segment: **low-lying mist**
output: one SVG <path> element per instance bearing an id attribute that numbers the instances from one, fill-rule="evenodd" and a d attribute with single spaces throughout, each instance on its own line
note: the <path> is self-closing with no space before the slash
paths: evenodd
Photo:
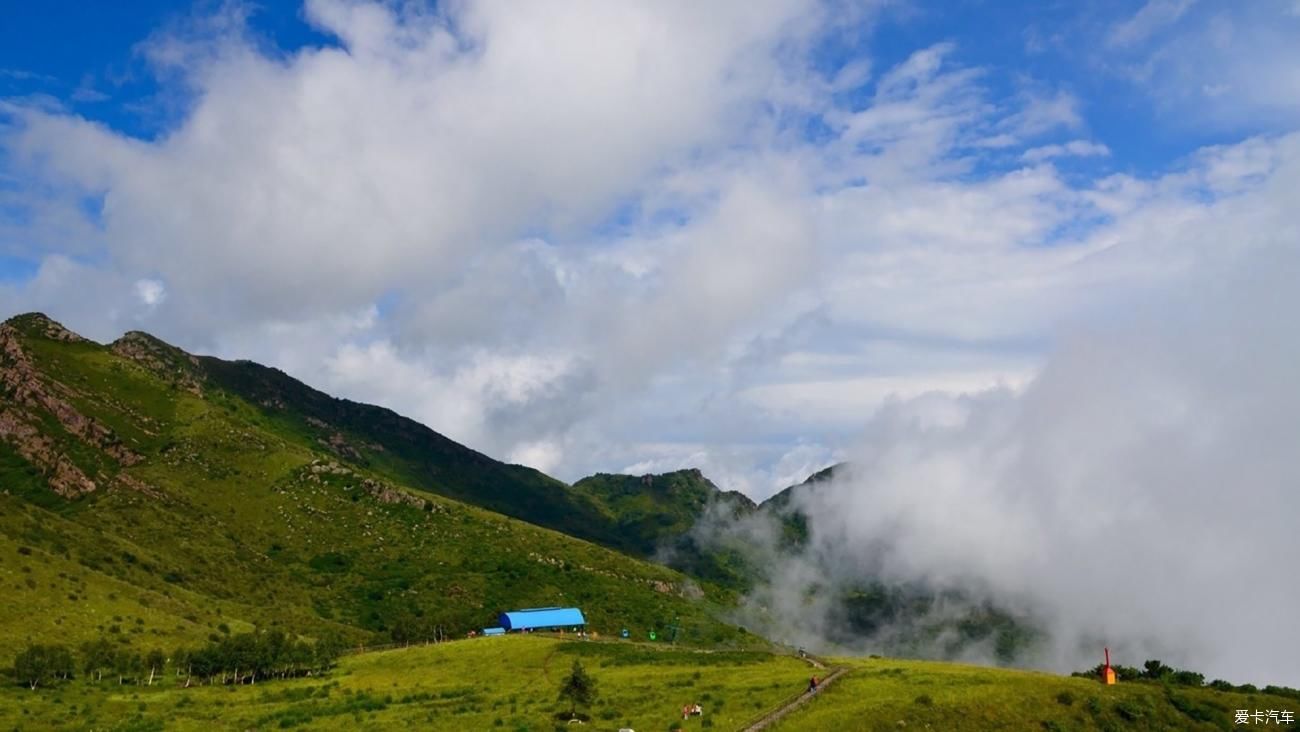
<path id="1" fill-rule="evenodd" d="M 1139 665 L 1148 657 L 1236 682 L 1300 684 L 1300 343 L 1297 251 L 1279 246 L 1228 277 L 1197 280 L 1192 287 L 1137 306 L 1105 330 L 1077 328 L 1061 338 L 1042 371 L 1026 388 L 959 397 L 932 395 L 888 404 L 872 417 L 846 466 L 828 479 L 795 491 L 788 508 L 806 516 L 806 538 L 792 544 L 788 527 L 765 513 L 741 519 L 714 517 L 697 528 L 703 538 L 744 550 L 763 577 L 748 597 L 741 621 L 782 640 L 822 650 L 944 656 L 1070 671 L 1094 666 L 1108 644 L 1117 663 Z M 852 618 L 851 598 L 867 596 L 876 612 L 865 624 Z M 1009 627 L 1028 632 L 986 634 L 983 630 Z"/>

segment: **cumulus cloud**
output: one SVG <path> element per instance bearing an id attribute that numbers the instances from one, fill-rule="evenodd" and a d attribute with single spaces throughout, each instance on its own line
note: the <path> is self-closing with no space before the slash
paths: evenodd
<path id="1" fill-rule="evenodd" d="M 331 392 L 385 404 L 493 454 L 543 465 L 570 480 L 596 469 L 706 467 L 721 484 L 763 496 L 791 482 L 794 445 L 832 461 L 864 419 L 894 394 L 959 393 L 1026 383 L 1063 322 L 1108 317 L 1147 289 L 1165 283 L 1203 255 L 1178 239 L 1205 224 L 1197 197 L 1256 190 L 1277 163 L 1271 142 L 1194 160 L 1186 174 L 1155 179 L 1125 174 L 1085 181 L 1038 164 L 1065 155 L 1102 154 L 1102 143 L 1080 140 L 1085 107 L 1070 90 L 1019 78 L 1000 96 L 989 69 L 962 65 L 953 42 L 922 47 L 891 67 L 863 57 L 829 69 L 813 50 L 819 40 L 846 31 L 839 4 L 784 0 L 756 3 L 593 3 L 521 8 L 491 1 L 441 6 L 312 0 L 302 15 L 332 42 L 281 53 L 249 30 L 243 4 L 162 29 L 139 46 L 173 107 L 172 125 L 151 140 L 134 138 L 62 110 L 3 101 L 3 184 L 0 238 L 41 264 L 36 278 L 0 287 L 10 310 L 42 308 L 100 339 L 141 326 L 192 349 L 266 361 Z M 870 3 L 850 14 L 862 35 L 876 18 Z"/>
<path id="2" fill-rule="evenodd" d="M 1300 402 L 1292 385 L 1300 356 L 1293 315 L 1300 307 L 1293 281 L 1300 273 L 1300 248 L 1290 191 L 1300 177 L 1300 138 L 1293 136 L 1207 152 L 1200 168 L 1153 184 L 1188 193 L 1188 178 L 1205 185 L 1218 167 L 1269 147 L 1275 164 L 1247 190 L 1231 186 L 1198 208 L 1195 227 L 1165 232 L 1173 246 L 1201 251 L 1196 264 L 1125 309 L 1124 316 L 1063 328 L 1043 369 L 1019 390 L 1000 388 L 959 397 L 938 393 L 892 401 L 870 418 L 857 446 L 846 451 L 851 469 L 794 501 L 808 517 L 811 540 L 807 550 L 792 558 L 769 557 L 770 577 L 752 599 L 776 620 L 771 629 L 802 643 L 826 642 L 838 608 L 818 587 L 880 579 L 890 583 L 960 591 L 972 601 L 990 601 L 1046 631 L 1046 640 L 1019 662 L 1070 671 L 1094 665 L 1101 644 L 1131 666 L 1153 656 L 1215 676 L 1259 683 L 1297 683 L 1295 655 L 1300 649 L 1300 627 L 1289 619 L 1300 594 L 1287 579 L 1300 539 L 1293 529 L 1300 465 L 1293 447 L 1300 438 Z M 880 649 L 888 637 L 860 638 L 859 650 Z"/>
<path id="3" fill-rule="evenodd" d="M 1025 151 L 1021 157 L 1027 162 L 1034 163 L 1061 157 L 1103 157 L 1111 155 L 1109 148 L 1103 144 L 1086 140 L 1073 140 L 1063 144 L 1055 144 L 1036 147 Z"/>

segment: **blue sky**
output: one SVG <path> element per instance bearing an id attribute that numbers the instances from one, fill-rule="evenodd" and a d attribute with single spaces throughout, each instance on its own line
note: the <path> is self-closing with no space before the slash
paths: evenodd
<path id="1" fill-rule="evenodd" d="M 865 59 L 878 66 L 895 65 L 917 49 L 942 40 L 955 42 L 954 61 L 986 69 L 993 90 L 1012 95 L 1027 82 L 1067 89 L 1079 97 L 1088 128 L 1114 152 L 1114 164 L 1129 172 L 1156 171 L 1202 144 L 1229 140 L 1243 129 L 1224 130 L 1186 127 L 1163 117 L 1144 86 L 1118 81 L 1114 74 L 1100 73 L 1086 50 L 1104 28 L 1140 8 L 1142 3 L 998 2 L 964 0 L 936 5 L 899 3 L 881 12 L 880 20 L 830 35 L 813 54 L 816 66 L 832 73 L 852 61 Z M 136 137 L 150 138 L 176 125 L 176 108 L 158 95 L 170 92 L 140 55 L 139 46 L 153 35 L 193 22 L 194 16 L 220 11 L 220 4 L 144 0 L 132 3 L 128 11 L 111 4 L 53 0 L 41 3 L 9 3 L 0 30 L 0 93 L 7 97 L 50 96 L 76 113 Z M 267 52 L 289 55 L 304 47 L 337 46 L 337 39 L 305 22 L 300 5 L 293 2 L 247 3 L 247 28 Z M 1186 10 L 1189 19 L 1215 13 L 1213 4 L 1202 3 Z"/>

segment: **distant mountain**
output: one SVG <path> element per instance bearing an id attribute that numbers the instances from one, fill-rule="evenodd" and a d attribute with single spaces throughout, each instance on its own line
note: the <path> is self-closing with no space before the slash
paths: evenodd
<path id="1" fill-rule="evenodd" d="M 330 397 L 268 367 L 192 355 L 144 333 L 130 333 L 107 347 L 82 338 L 41 314 L 28 314 L 0 324 L 0 588 L 0 652 L 6 653 L 30 639 L 75 642 L 104 634 L 143 649 L 253 627 L 276 626 L 307 635 L 333 632 L 361 642 L 457 633 L 492 623 L 500 609 L 576 603 L 599 630 L 646 629 L 678 620 L 686 639 L 743 642 L 744 635 L 712 619 L 735 595 L 578 537 L 645 552 L 653 532 L 621 533 L 623 502 L 596 490 L 571 488 L 534 470 L 493 460 L 385 409 Z"/>
<path id="2" fill-rule="evenodd" d="M 808 520 L 806 515 L 793 504 L 798 500 L 805 500 L 815 492 L 818 486 L 846 474 L 849 469 L 848 463 L 838 463 L 816 472 L 801 483 L 786 488 L 762 502 L 760 509 L 778 520 L 782 526 L 784 543 L 789 547 L 801 547 L 808 541 Z"/>
<path id="3" fill-rule="evenodd" d="M 632 549 L 652 555 L 664 539 L 683 535 L 713 506 L 740 513 L 752 512 L 757 507 L 747 496 L 735 491 L 722 492 L 696 468 L 655 475 L 651 474 L 638 476 L 600 473 L 574 483 L 573 490 L 604 508 L 616 520 L 617 530 Z"/>
<path id="4" fill-rule="evenodd" d="M 673 568 L 691 575 L 732 589 L 743 590 L 751 584 L 755 574 L 741 553 L 730 548 L 703 544 L 696 532 L 697 525 L 708 516 L 720 519 L 732 519 L 753 514 L 758 508 L 746 495 L 735 491 L 722 491 L 695 468 L 655 475 L 597 474 L 574 483 L 573 490 L 599 504 L 615 522 L 627 548 L 643 555 L 653 557 Z"/>

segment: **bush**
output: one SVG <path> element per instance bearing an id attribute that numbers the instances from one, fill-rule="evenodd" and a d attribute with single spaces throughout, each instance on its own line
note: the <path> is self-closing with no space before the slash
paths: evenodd
<path id="1" fill-rule="evenodd" d="M 923 706 L 933 706 L 933 700 L 928 694 L 923 694 L 918 696 L 914 699 L 914 703 Z"/>
<path id="2" fill-rule="evenodd" d="M 1056 695 L 1056 701 L 1063 706 L 1071 706 L 1074 702 L 1074 696 L 1068 691 L 1062 691 Z"/>
<path id="3" fill-rule="evenodd" d="M 1140 709 L 1131 703 L 1124 701 L 1116 703 L 1115 708 L 1116 713 L 1123 719 L 1130 722 L 1136 721 L 1142 717 L 1142 713 Z"/>

